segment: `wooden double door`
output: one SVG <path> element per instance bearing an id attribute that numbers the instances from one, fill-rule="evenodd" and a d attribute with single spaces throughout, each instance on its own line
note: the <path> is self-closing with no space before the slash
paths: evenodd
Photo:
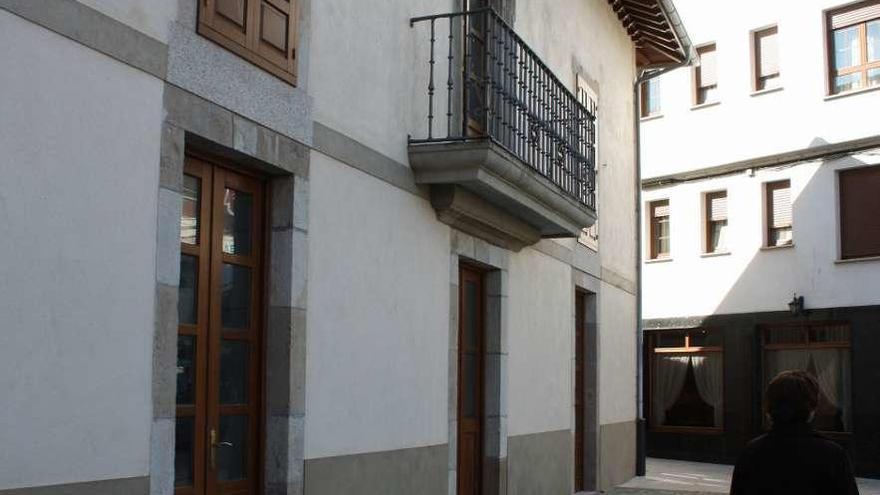
<path id="1" fill-rule="evenodd" d="M 181 218 L 181 260 L 180 267 L 175 450 L 175 495 L 257 495 L 259 486 L 262 370 L 262 320 L 263 184 L 260 180 L 193 157 L 186 157 Z"/>
<path id="2" fill-rule="evenodd" d="M 483 273 L 463 265 L 460 268 L 459 279 L 458 387 L 457 495 L 480 495 L 483 490 L 483 426 L 485 358 L 484 303 L 485 298 Z"/>

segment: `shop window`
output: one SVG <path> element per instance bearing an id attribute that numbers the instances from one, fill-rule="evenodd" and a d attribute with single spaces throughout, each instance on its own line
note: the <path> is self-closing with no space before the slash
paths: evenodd
<path id="1" fill-rule="evenodd" d="M 649 339 L 651 356 L 650 383 L 650 424 L 653 430 L 680 430 L 721 431 L 723 424 L 723 350 L 720 333 L 699 329 L 698 330 L 653 332 Z"/>
<path id="2" fill-rule="evenodd" d="M 844 432 L 851 431 L 851 398 L 850 329 L 848 325 L 843 323 L 812 323 L 810 324 L 768 326 L 763 329 L 763 343 L 764 365 L 763 381 L 764 387 L 780 372 L 790 370 L 804 370 L 815 377 L 820 387 L 820 401 L 814 422 L 815 427 L 820 431 L 833 432 Z M 765 427 L 769 425 L 765 417 Z"/>

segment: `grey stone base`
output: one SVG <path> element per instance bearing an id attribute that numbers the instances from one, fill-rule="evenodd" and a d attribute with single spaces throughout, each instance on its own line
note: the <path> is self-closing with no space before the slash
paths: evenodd
<path id="1" fill-rule="evenodd" d="M 508 487 L 510 495 L 530 495 L 534 494 L 549 495 L 570 495 L 573 490 L 573 436 L 571 430 L 563 430 L 508 437 Z"/>
<path id="2" fill-rule="evenodd" d="M 0 490 L 0 495 L 147 495 L 149 491 L 149 477 L 132 477 L 126 478 L 65 484 L 4 490 Z"/>
<path id="3" fill-rule="evenodd" d="M 434 446 L 313 459 L 306 459 L 305 464 L 305 493 L 309 495 L 337 495 L 341 494 L 376 495 L 447 495 L 448 453 L 447 444 Z"/>
<path id="4" fill-rule="evenodd" d="M 600 488 L 604 489 L 624 483 L 635 476 L 636 422 L 632 421 L 600 425 Z"/>

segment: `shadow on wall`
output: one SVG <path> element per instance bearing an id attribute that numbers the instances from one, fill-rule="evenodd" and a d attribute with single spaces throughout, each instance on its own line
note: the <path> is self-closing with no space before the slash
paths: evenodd
<path id="1" fill-rule="evenodd" d="M 676 446 L 664 445 L 672 450 L 702 452 L 702 459 L 732 463 L 744 444 L 763 430 L 761 405 L 763 357 L 758 325 L 813 321 L 847 321 L 852 325 L 851 348 L 851 433 L 837 438 L 850 452 L 860 473 L 880 477 L 880 426 L 876 420 L 880 415 L 880 397 L 872 391 L 880 381 L 880 365 L 875 360 L 880 354 L 880 315 L 876 307 L 833 309 L 861 300 L 856 306 L 865 305 L 866 297 L 880 293 L 880 282 L 876 270 L 861 263 L 839 265 L 838 226 L 837 169 L 869 165 L 853 156 L 845 155 L 825 159 L 811 164 L 797 164 L 787 168 L 814 167 L 810 176 L 802 171 L 786 174 L 783 167 L 778 168 L 779 174 L 767 173 L 767 177 L 791 178 L 792 190 L 793 247 L 766 250 L 755 246 L 752 256 L 710 316 L 703 318 L 701 327 L 722 330 L 724 337 L 724 435 L 717 439 L 683 441 Z M 787 305 L 794 293 L 804 296 L 807 315 L 791 316 Z M 823 139 L 815 138 L 809 147 L 827 144 Z M 764 187 L 761 183 L 760 199 L 764 202 Z M 817 305 L 827 303 L 825 308 L 811 306 L 811 302 Z M 754 181 L 766 181 L 759 176 Z"/>
<path id="2" fill-rule="evenodd" d="M 742 313 L 744 309 L 751 310 L 756 307 L 761 311 L 786 311 L 793 294 L 803 295 L 808 306 L 811 301 L 840 299 L 841 295 L 827 281 L 833 280 L 830 272 L 840 268 L 833 263 L 839 258 L 837 222 L 837 208 L 836 169 L 868 165 L 852 156 L 844 156 L 821 160 L 814 165 L 797 163 L 791 166 L 783 166 L 776 170 L 816 167 L 806 183 L 800 183 L 804 174 L 779 174 L 779 179 L 791 177 L 792 193 L 792 248 L 755 249 L 752 259 L 747 264 L 715 309 L 712 314 Z M 824 139 L 816 138 L 810 144 L 809 148 L 829 144 Z M 764 202 L 764 178 L 753 178 L 761 183 L 760 200 Z M 763 234 L 762 246 L 766 244 L 766 234 Z"/>

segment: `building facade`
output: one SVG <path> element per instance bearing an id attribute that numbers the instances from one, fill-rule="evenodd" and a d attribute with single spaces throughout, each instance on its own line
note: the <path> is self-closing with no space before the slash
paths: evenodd
<path id="1" fill-rule="evenodd" d="M 849 450 L 859 475 L 880 477 L 880 402 L 875 392 L 880 376 L 876 357 L 880 351 L 880 202 L 880 134 L 875 115 L 880 101 L 880 8 L 876 2 L 839 2 L 819 0 L 790 4 L 747 1 L 720 17 L 715 7 L 706 2 L 682 1 L 678 6 L 701 56 L 701 66 L 666 73 L 642 88 L 641 146 L 643 201 L 643 322 L 645 334 L 644 413 L 648 421 L 648 455 L 716 462 L 733 462 L 745 444 L 767 428 L 762 409 L 762 389 L 778 371 L 804 368 L 816 376 L 823 392 L 815 425 Z"/>
<path id="2" fill-rule="evenodd" d="M 255 0 L 0 0 L 0 238 L 0 391 L 0 493 L 177 494 L 565 494 L 615 485 L 634 475 L 637 409 L 635 81 L 639 67 L 684 60 L 690 49 L 670 2 L 579 0 L 476 2 L 424 0 L 373 1 Z M 655 20 L 651 36 L 638 33 L 644 14 Z"/>

